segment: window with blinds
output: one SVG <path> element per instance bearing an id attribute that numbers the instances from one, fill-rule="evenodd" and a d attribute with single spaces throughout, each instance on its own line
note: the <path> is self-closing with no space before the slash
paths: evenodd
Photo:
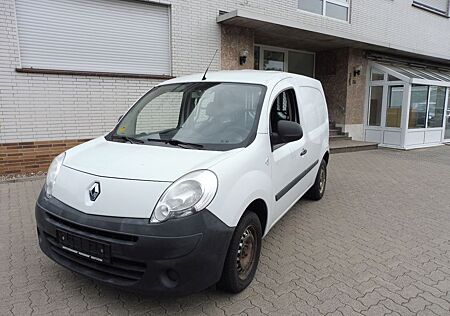
<path id="1" fill-rule="evenodd" d="M 447 15 L 449 14 L 449 0 L 415 0 L 413 1 L 414 5 L 418 6 L 424 9 L 426 9 Z"/>
<path id="2" fill-rule="evenodd" d="M 170 36 L 170 18 L 169 7 L 141 1 L 107 0 L 16 0 L 16 9 L 19 39 L 21 67 L 38 69 L 117 73 L 152 75 L 170 75 L 171 71 Z"/>

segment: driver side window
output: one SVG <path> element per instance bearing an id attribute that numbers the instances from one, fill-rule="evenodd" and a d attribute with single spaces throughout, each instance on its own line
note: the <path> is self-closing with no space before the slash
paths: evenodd
<path id="1" fill-rule="evenodd" d="M 271 143 L 273 150 L 277 149 L 285 144 L 279 136 L 278 129 L 278 122 L 282 120 L 286 120 L 295 122 L 299 124 L 299 115 L 297 101 L 294 89 L 287 89 L 279 94 L 273 102 L 270 114 L 270 135 Z"/>

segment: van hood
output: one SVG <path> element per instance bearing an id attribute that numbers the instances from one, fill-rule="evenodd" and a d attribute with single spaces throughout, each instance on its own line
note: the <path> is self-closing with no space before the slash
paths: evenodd
<path id="1" fill-rule="evenodd" d="M 108 141 L 103 137 L 100 137 L 68 150 L 65 157 L 63 165 L 76 170 L 98 176 L 105 177 L 123 179 L 151 181 L 172 182 L 189 172 L 200 169 L 207 169 L 226 158 L 241 150 L 237 149 L 224 152 L 220 151 L 212 151 L 148 145 L 123 143 Z"/>

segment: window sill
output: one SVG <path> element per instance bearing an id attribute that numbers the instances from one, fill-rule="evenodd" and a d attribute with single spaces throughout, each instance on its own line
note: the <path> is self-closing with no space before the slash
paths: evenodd
<path id="1" fill-rule="evenodd" d="M 446 18 L 450 18 L 450 13 L 447 12 L 447 13 L 433 8 L 426 5 L 414 2 L 413 2 L 412 6 L 417 8 L 422 9 L 429 12 Z"/>
<path id="2" fill-rule="evenodd" d="M 62 75 L 90 76 L 101 77 L 107 77 L 130 78 L 155 79 L 165 80 L 174 78 L 173 76 L 165 75 L 138 74 L 128 73 L 101 72 L 82 71 L 68 70 L 45 69 L 31 68 L 15 68 L 16 72 L 23 73 L 47 74 Z"/>

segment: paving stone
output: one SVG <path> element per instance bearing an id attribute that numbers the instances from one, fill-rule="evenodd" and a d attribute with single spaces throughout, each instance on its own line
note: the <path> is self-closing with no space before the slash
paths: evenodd
<path id="1" fill-rule="evenodd" d="M 427 305 L 431 305 L 431 303 L 427 301 L 423 298 L 419 296 L 414 298 L 412 298 L 409 302 L 402 304 L 410 310 L 415 313 L 417 313 L 422 310 L 424 310 Z"/>
<path id="2" fill-rule="evenodd" d="M 362 297 L 357 299 L 359 301 L 368 308 L 372 306 L 376 305 L 382 300 L 384 300 L 384 297 L 382 296 L 377 292 L 373 291 L 368 293 Z"/>
<path id="3" fill-rule="evenodd" d="M 411 298 L 415 297 L 419 294 L 423 292 L 414 285 L 409 285 L 401 290 L 400 292 L 399 290 L 399 295 L 408 300 Z"/>
<path id="4" fill-rule="evenodd" d="M 370 316 L 375 316 L 384 315 L 390 312 L 392 312 L 384 306 L 380 304 L 372 306 L 366 311 L 361 312 L 365 315 Z"/>
<path id="5" fill-rule="evenodd" d="M 448 234 L 450 230 L 450 195 L 448 190 L 450 180 L 450 145 L 425 150 L 409 151 L 378 150 L 333 155 L 330 160 L 326 195 L 320 202 L 314 202 L 302 199 L 275 226 L 263 242 L 260 265 L 255 280 L 247 290 L 238 295 L 231 295 L 211 289 L 183 298 L 160 298 L 141 296 L 105 286 L 66 270 L 43 255 L 37 244 L 35 233 L 34 210 L 35 201 L 44 180 L 37 180 L 0 184 L 0 241 L 0 315 L 136 315 L 323 315 L 327 313 L 331 315 L 450 315 L 450 244 Z"/>

